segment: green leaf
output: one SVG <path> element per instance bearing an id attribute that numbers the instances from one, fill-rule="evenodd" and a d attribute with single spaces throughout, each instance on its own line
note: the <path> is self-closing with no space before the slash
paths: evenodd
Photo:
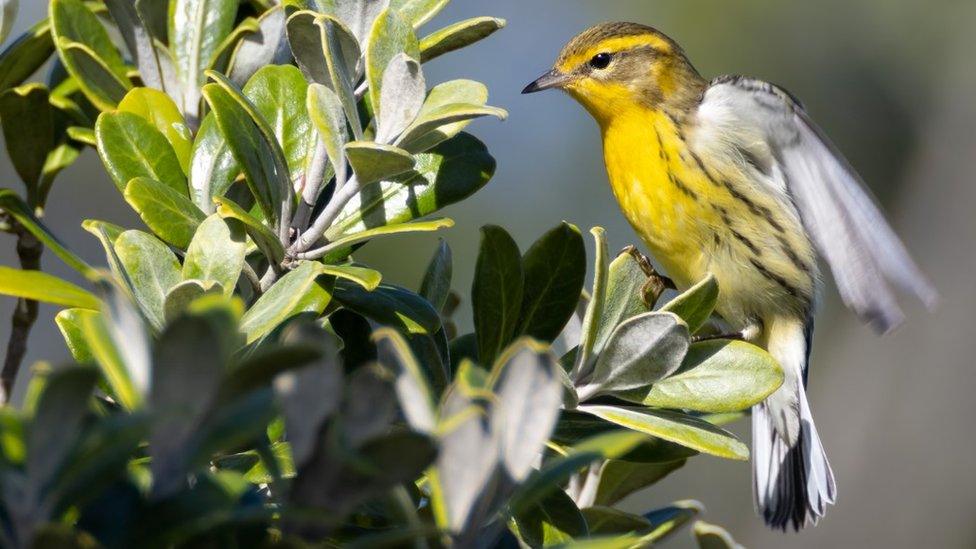
<path id="1" fill-rule="evenodd" d="M 242 223 L 247 234 L 273 265 L 280 265 L 284 259 L 285 251 L 276 235 L 262 222 L 251 215 L 238 205 L 229 199 L 221 197 L 216 197 L 217 213 L 225 219 L 233 219 Z"/>
<path id="2" fill-rule="evenodd" d="M 19 0 L 2 0 L 0 3 L 0 43 L 6 40 L 10 33 L 17 15 L 19 4 Z"/>
<path id="3" fill-rule="evenodd" d="M 506 20 L 492 17 L 476 17 L 458 22 L 436 31 L 426 36 L 420 41 L 421 61 L 425 63 L 443 55 L 466 47 L 486 38 L 506 26 Z"/>
<path id="4" fill-rule="evenodd" d="M 152 123 L 135 114 L 124 112 L 106 112 L 99 116 L 95 128 L 99 154 L 108 171 L 119 190 L 124 192 L 128 182 L 137 177 L 146 177 L 161 182 L 177 193 L 188 197 L 186 180 L 178 159 L 171 145 Z"/>
<path id="5" fill-rule="evenodd" d="M 0 91 L 20 85 L 36 72 L 50 57 L 55 50 L 51 30 L 50 20 L 46 18 L 37 23 L 8 46 L 0 55 Z"/>
<path id="6" fill-rule="evenodd" d="M 83 45 L 97 57 L 101 59 L 112 72 L 122 80 L 126 77 L 127 68 L 120 53 L 116 48 L 107 32 L 100 22 L 97 16 L 80 0 L 53 0 L 50 4 L 50 15 L 52 23 L 52 34 L 57 41 L 65 40 Z M 66 67 L 70 74 L 71 70 L 70 65 Z M 71 73 L 77 78 L 77 74 Z"/>
<path id="7" fill-rule="evenodd" d="M 693 525 L 693 533 L 700 549 L 745 549 L 742 545 L 738 544 L 726 530 L 718 526 L 699 520 Z"/>
<path id="8" fill-rule="evenodd" d="M 429 92 L 414 125 L 422 124 L 428 127 L 431 122 L 446 119 L 438 114 L 449 111 L 456 105 L 465 105 L 477 107 L 483 107 L 488 101 L 488 91 L 485 85 L 479 82 L 461 79 L 445 82 L 434 86 Z M 421 135 L 419 128 L 413 128 L 406 130 L 410 135 L 401 139 L 401 146 L 414 153 L 428 150 L 457 135 L 470 124 L 471 119 L 463 119 L 454 122 L 441 125 Z"/>
<path id="9" fill-rule="evenodd" d="M 479 254 L 475 268 L 475 275 L 471 293 L 475 328 L 478 339 L 479 357 L 483 363 L 491 363 L 516 335 L 523 298 L 523 270 L 521 256 L 517 244 L 505 230 L 498 226 L 488 225 L 482 228 L 482 236 Z"/>
<path id="10" fill-rule="evenodd" d="M 401 223 L 427 216 L 447 206 L 468 198 L 487 183 L 494 174 L 496 165 L 483 143 L 468 134 L 462 134 L 427 153 L 416 155 L 416 174 L 401 182 L 385 182 L 368 186 L 349 202 L 330 229 L 325 234 L 330 241 L 370 228 Z"/>
<path id="11" fill-rule="evenodd" d="M 109 35 L 96 16 L 81 0 L 53 0 L 50 6 L 53 39 L 67 72 L 74 77 L 86 97 L 100 110 L 109 110 L 115 107 L 131 86 L 127 77 L 127 68 L 120 54 L 113 44 Z"/>
<path id="12" fill-rule="evenodd" d="M 190 173 L 190 161 L 193 144 L 192 136 L 178 107 L 166 93 L 155 89 L 142 87 L 131 90 L 118 105 L 118 111 L 128 112 L 138 115 L 150 122 L 165 137 L 172 147 L 184 174 Z"/>
<path id="13" fill-rule="evenodd" d="M 366 50 L 366 77 L 369 87 L 369 98 L 377 120 L 383 116 L 381 103 L 383 79 L 384 74 L 391 61 L 399 54 L 404 53 L 412 59 L 420 59 L 419 43 L 410 24 L 396 11 L 392 9 L 386 9 L 378 15 L 370 33 Z"/>
<path id="14" fill-rule="evenodd" d="M 565 446 L 577 444 L 582 440 L 602 434 L 617 432 L 627 432 L 625 429 L 596 417 L 572 410 L 564 410 L 551 438 L 553 442 Z M 698 454 L 698 452 L 677 444 L 654 437 L 646 437 L 636 448 L 630 451 L 625 455 L 617 456 L 624 461 L 639 463 L 652 463 L 659 464 L 680 461 Z"/>
<path id="15" fill-rule="evenodd" d="M 71 251 L 31 212 L 29 207 L 12 191 L 8 189 L 0 189 L 0 208 L 17 221 L 66 264 L 90 280 L 96 276 L 96 270 Z"/>
<path id="16" fill-rule="evenodd" d="M 31 423 L 27 438 L 27 457 L 26 470 L 31 493 L 36 497 L 42 497 L 63 468 L 67 465 L 69 454 L 78 440 L 88 412 L 88 404 L 97 380 L 97 371 L 88 367 L 73 367 L 50 373 L 37 406 L 37 412 Z"/>
<path id="17" fill-rule="evenodd" d="M 205 295 L 221 295 L 225 294 L 225 288 L 220 284 L 213 281 L 207 281 L 195 280 L 186 280 L 174 286 L 168 291 L 164 303 L 164 315 L 167 325 L 189 310 L 194 302 Z"/>
<path id="18" fill-rule="evenodd" d="M 388 180 L 393 177 L 406 173 L 413 169 L 415 165 L 415 159 L 406 151 L 394 146 L 365 141 L 356 141 L 347 144 L 344 149 L 349 162 L 357 177 L 360 186 L 364 186 L 374 183 Z"/>
<path id="19" fill-rule="evenodd" d="M 217 214 L 213 214 L 200 224 L 188 248 L 182 271 L 183 280 L 194 279 L 219 283 L 223 288 L 226 296 L 232 295 L 242 271 L 245 261 L 247 244 L 241 224 L 234 220 L 227 221 Z"/>
<path id="20" fill-rule="evenodd" d="M 291 61 L 290 49 L 287 40 L 285 25 L 287 20 L 287 15 L 283 6 L 275 6 L 262 13 L 258 20 L 258 31 L 244 37 L 238 44 L 231 57 L 228 75 L 235 84 L 244 85 L 259 68 L 273 64 L 283 64 Z"/>
<path id="21" fill-rule="evenodd" d="M 586 254 L 582 235 L 577 227 L 564 222 L 546 233 L 532 245 L 522 258 L 524 274 L 524 286 L 519 325 L 515 333 L 528 336 L 550 343 L 557 338 L 575 311 L 585 280 L 586 270 Z"/>
<path id="22" fill-rule="evenodd" d="M 643 517 L 634 515 L 614 508 L 596 505 L 581 510 L 589 527 L 590 535 L 614 535 L 646 532 L 651 529 L 651 523 Z"/>
<path id="23" fill-rule="evenodd" d="M 93 148 L 97 148 L 97 140 L 93 129 L 91 128 L 76 126 L 72 126 L 67 128 L 66 132 L 69 138 L 74 141 L 81 144 L 90 146 Z"/>
<path id="24" fill-rule="evenodd" d="M 346 163 L 344 148 L 349 141 L 349 134 L 341 100 L 330 88 L 320 84 L 313 84 L 308 87 L 307 108 L 311 119 L 326 149 L 330 161 L 336 172 L 344 175 Z"/>
<path id="25" fill-rule="evenodd" d="M 684 409 L 716 413 L 742 411 L 762 401 L 783 384 L 783 372 L 777 361 L 765 351 L 750 343 L 739 341 L 716 340 L 696 343 L 690 347 L 681 367 L 676 374 L 656 382 L 649 391 L 635 391 L 633 395 L 622 396 L 630 401 L 634 396 L 645 405 L 663 408 Z"/>
<path id="26" fill-rule="evenodd" d="M 55 317 L 55 321 L 62 335 L 74 361 L 79 364 L 88 364 L 94 362 L 94 358 L 82 330 L 82 323 L 85 316 L 100 315 L 96 310 L 73 308 L 60 311 Z"/>
<path id="27" fill-rule="evenodd" d="M 419 27 L 432 19 L 449 3 L 449 0 L 392 0 L 390 3 L 391 8 L 397 10 L 403 18 L 415 27 Z"/>
<path id="28" fill-rule="evenodd" d="M 594 503 L 598 505 L 612 506 L 628 496 L 657 482 L 684 465 L 685 460 L 681 460 L 662 463 L 640 463 L 617 460 L 609 460 L 601 467 L 601 474 Z"/>
<path id="29" fill-rule="evenodd" d="M 299 69 L 290 65 L 264 67 L 257 71 L 244 88 L 244 94 L 272 128 L 285 156 L 292 180 L 298 181 L 304 176 L 315 147 L 315 135 L 306 105 L 308 90 L 308 84 Z"/>
<path id="30" fill-rule="evenodd" d="M 116 279 L 125 283 L 127 289 L 131 289 L 131 285 L 127 282 L 127 276 L 114 250 L 114 244 L 118 237 L 125 229 L 107 222 L 95 220 L 84 220 L 81 227 L 97 238 L 102 245 L 109 266 Z"/>
<path id="31" fill-rule="evenodd" d="M 564 490 L 555 490 L 550 493 L 541 501 L 518 514 L 514 518 L 519 537 L 530 547 L 548 547 L 561 543 L 571 541 L 576 538 L 586 538 L 590 533 L 586 519 L 571 497 Z"/>
<path id="32" fill-rule="evenodd" d="M 148 87 L 163 91 L 166 87 L 163 69 L 159 58 L 160 52 L 155 45 L 152 31 L 145 22 L 140 9 L 133 0 L 105 0 L 105 5 L 114 20 L 122 37 L 139 72 L 140 78 Z"/>
<path id="33" fill-rule="evenodd" d="M 322 264 L 321 269 L 323 274 L 329 275 L 355 283 L 367 291 L 372 291 L 378 288 L 382 280 L 382 274 L 378 271 L 368 268 L 351 265 L 340 265 Z"/>
<path id="34" fill-rule="evenodd" d="M 114 248 L 120 262 L 128 276 L 137 303 L 151 324 L 158 330 L 165 325 L 164 303 L 166 295 L 172 287 L 182 281 L 179 262 L 171 250 L 162 242 L 153 236 L 140 231 L 130 230 L 119 235 L 114 244 Z"/>
<path id="35" fill-rule="evenodd" d="M 223 41 L 231 33 L 238 7 L 238 0 L 172 0 L 170 4 L 169 21 L 169 43 L 172 50 L 177 72 L 182 80 L 184 88 L 184 98 L 183 111 L 192 124 L 200 112 L 200 90 L 206 80 L 205 73 Z"/>
<path id="36" fill-rule="evenodd" d="M 100 110 L 105 111 L 114 109 L 131 87 L 130 83 L 121 76 L 115 73 L 109 65 L 88 47 L 82 44 L 59 38 L 56 43 L 60 57 L 68 71 L 75 79 L 87 99 Z"/>
<path id="37" fill-rule="evenodd" d="M 235 51 L 245 37 L 257 33 L 260 29 L 258 20 L 253 17 L 247 17 L 238 24 L 221 42 L 218 46 L 214 55 L 211 59 L 207 68 L 226 75 L 230 78 L 229 66 Z"/>
<path id="38" fill-rule="evenodd" d="M 423 110 L 410 127 L 406 129 L 396 143 L 410 152 L 421 152 L 433 145 L 455 135 L 473 120 L 482 117 L 493 116 L 501 120 L 505 120 L 509 114 L 504 109 L 465 103 L 456 103 Z"/>
<path id="39" fill-rule="evenodd" d="M 605 348 L 598 356 L 593 374 L 586 379 L 586 385 L 579 389 L 580 399 L 647 386 L 670 375 L 679 368 L 691 342 L 687 328 L 676 315 L 669 313 L 645 313 L 621 323 L 611 336 Z"/>
<path id="40" fill-rule="evenodd" d="M 191 198 L 196 206 L 206 213 L 213 213 L 213 200 L 223 196 L 240 172 L 241 168 L 222 133 L 213 113 L 209 113 L 203 120 L 193 145 L 191 156 L 189 173 Z"/>
<path id="41" fill-rule="evenodd" d="M 647 439 L 646 435 L 631 431 L 617 431 L 600 434 L 587 439 L 570 448 L 566 454 L 548 461 L 522 484 L 510 500 L 510 507 L 515 515 L 522 512 L 542 500 L 554 491 L 561 490 L 560 486 L 570 477 L 582 469 L 597 461 L 618 458 L 634 449 Z"/>
<path id="42" fill-rule="evenodd" d="M 82 507 L 89 505 L 92 501 L 110 491 L 117 481 L 129 472 L 127 464 L 148 435 L 149 419 L 146 413 L 114 414 L 98 421 L 86 429 L 84 437 L 73 451 L 51 491 L 52 507 L 59 510 L 68 509 L 75 505 Z M 125 506 L 128 501 L 114 503 Z"/>
<path id="43" fill-rule="evenodd" d="M 284 276 L 259 298 L 257 302 L 245 313 L 241 321 L 241 330 L 246 335 L 248 345 L 269 333 L 289 318 L 305 312 L 321 313 L 331 300 L 332 294 L 331 284 L 316 281 L 322 273 L 322 265 L 314 262 L 304 262 L 294 270 Z"/>
<path id="44" fill-rule="evenodd" d="M 220 343 L 229 340 L 223 329 L 224 325 L 233 323 L 233 313 L 215 308 L 202 313 L 185 315 L 177 319 L 162 332 L 154 349 L 150 401 L 156 418 L 151 427 L 149 451 L 151 456 L 150 464 L 153 475 L 153 493 L 157 498 L 172 495 L 185 485 L 187 471 L 193 464 L 194 436 L 202 427 L 212 409 L 219 383 L 233 349 Z"/>
<path id="45" fill-rule="evenodd" d="M 310 366 L 299 370 L 289 370 L 277 376 L 273 382 L 273 387 L 281 407 L 295 469 L 304 469 L 314 455 L 319 445 L 323 423 L 337 411 L 341 403 L 343 387 L 343 365 L 336 336 L 322 329 L 301 323 L 296 330 L 289 333 L 286 344 L 312 344 L 319 349 L 321 358 Z"/>
<path id="46" fill-rule="evenodd" d="M 445 240 L 441 239 L 434 255 L 429 263 L 419 290 L 419 294 L 429 301 L 436 310 L 442 311 L 450 293 L 452 280 L 453 262 L 451 248 Z"/>
<path id="47" fill-rule="evenodd" d="M 671 312 L 682 318 L 688 326 L 690 333 L 694 333 L 708 321 L 713 311 L 719 295 L 719 288 L 714 275 L 710 274 L 687 291 L 681 294 L 662 307 L 660 311 Z"/>
<path id="48" fill-rule="evenodd" d="M 185 195 L 174 190 L 169 186 L 147 177 L 138 177 L 131 180 L 125 188 L 124 197 L 155 235 L 177 248 L 186 249 L 199 225 L 206 217 Z"/>
<path id="49" fill-rule="evenodd" d="M 405 333 L 414 334 L 434 334 L 440 329 L 441 323 L 439 315 L 426 300 L 410 291 L 396 286 L 381 284 L 374 291 L 369 291 L 360 286 L 338 280 L 336 286 L 335 299 L 345 307 L 379 323 L 396 328 Z"/>
<path id="50" fill-rule="evenodd" d="M 30 195 L 35 194 L 49 154 L 55 147 L 55 125 L 54 110 L 49 101 L 49 94 L 47 88 L 40 84 L 33 83 L 8 90 L 0 95 L 0 116 L 6 147 L 15 170 L 27 187 Z"/>
<path id="51" fill-rule="evenodd" d="M 669 506 L 649 512 L 644 516 L 652 525 L 653 531 L 640 539 L 643 543 L 660 542 L 672 536 L 686 524 L 704 511 L 702 504 L 693 500 L 677 501 Z"/>
<path id="52" fill-rule="evenodd" d="M 596 253 L 594 261 L 594 281 L 592 294 L 586 308 L 582 325 L 579 346 L 574 366 L 570 375 L 575 381 L 589 373 L 592 358 L 595 353 L 595 344 L 607 297 L 607 286 L 609 275 L 609 269 L 606 236 L 603 227 L 594 227 L 590 231 L 595 240 L 596 248 Z"/>
<path id="53" fill-rule="evenodd" d="M 71 283 L 40 271 L 22 270 L 8 267 L 0 266 L 0 294 L 8 295 L 25 299 L 50 303 L 67 307 L 94 309 L 99 308 L 99 301 L 97 297 L 89 292 Z"/>
<path id="54" fill-rule="evenodd" d="M 580 405 L 579 410 L 624 427 L 676 443 L 701 452 L 730 459 L 747 460 L 749 456 L 748 448 L 727 432 L 693 416 L 678 412 L 645 408 L 598 405 Z"/>
<path id="55" fill-rule="evenodd" d="M 281 218 L 283 204 L 292 200 L 292 187 L 284 154 L 266 120 L 248 100 L 228 80 L 216 73 L 210 73 L 217 83 L 205 85 L 202 93 L 212 108 L 217 123 L 235 157 L 242 167 L 249 186 L 267 219 L 276 227 L 284 223 Z"/>
<path id="56" fill-rule="evenodd" d="M 90 352 L 111 389 L 111 394 L 125 409 L 132 410 L 141 407 L 144 397 L 137 387 L 133 374 L 126 362 L 121 351 L 115 342 L 103 315 L 94 311 L 88 314 L 82 314 L 77 316 L 78 325 Z"/>
<path id="57" fill-rule="evenodd" d="M 360 77 L 359 64 L 361 57 L 361 49 L 358 40 L 351 30 L 340 21 L 332 16 L 308 11 L 298 11 L 290 16 L 287 25 L 288 36 L 292 51 L 299 66 L 309 81 L 329 87 L 338 97 L 355 136 L 362 138 L 362 129 L 353 88 Z"/>
<path id="58" fill-rule="evenodd" d="M 422 221 L 417 221 L 408 223 L 394 224 L 367 230 L 340 238 L 321 248 L 318 254 L 326 255 L 349 250 L 351 246 L 371 240 L 378 237 L 399 234 L 419 232 L 431 232 L 454 226 L 454 220 L 447 218 L 441 218 Z M 348 252 L 337 254 L 339 255 L 348 255 Z"/>
<path id="59" fill-rule="evenodd" d="M 594 353 L 599 354 L 605 347 L 608 340 L 617 327 L 625 321 L 640 314 L 650 312 L 641 298 L 641 290 L 648 279 L 633 255 L 625 252 L 617 256 L 609 265 L 605 305 L 599 321 L 599 327 L 594 341 L 593 348 Z"/>
<path id="60" fill-rule="evenodd" d="M 437 415 L 434 393 L 429 380 L 422 367 L 410 349 L 409 344 L 399 332 L 388 328 L 382 328 L 373 333 L 373 338 L 377 345 L 379 361 L 396 376 L 394 383 L 400 406 L 409 426 L 417 432 L 428 434 L 433 433 L 436 427 Z"/>

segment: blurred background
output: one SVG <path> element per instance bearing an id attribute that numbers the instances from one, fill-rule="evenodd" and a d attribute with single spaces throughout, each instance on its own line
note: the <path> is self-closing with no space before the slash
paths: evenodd
<path id="1" fill-rule="evenodd" d="M 768 532 L 752 511 L 750 467 L 745 463 L 701 457 L 647 493 L 633 497 L 626 506 L 640 512 L 680 499 L 693 498 L 706 504 L 706 519 L 727 526 L 741 544 L 752 547 L 976 547 L 976 440 L 972 425 L 976 415 L 973 312 L 976 308 L 976 189 L 972 172 L 976 165 L 976 43 L 976 3 L 969 0 L 823 0 L 816 2 L 757 0 L 615 0 L 611 3 L 579 0 L 457 0 L 429 27 L 480 14 L 507 18 L 508 28 L 480 45 L 426 65 L 428 82 L 467 77 L 488 83 L 493 103 L 511 111 L 507 123 L 477 122 L 472 131 L 485 140 L 500 163 L 496 178 L 472 199 L 446 212 L 459 223 L 445 235 L 455 252 L 455 287 L 467 300 L 481 224 L 505 225 L 524 249 L 545 230 L 564 219 L 586 229 L 597 224 L 606 228 L 613 250 L 636 241 L 618 210 L 607 185 L 597 128 L 580 107 L 558 93 L 520 97 L 520 88 L 548 69 L 562 45 L 583 28 L 604 20 L 629 20 L 653 25 L 680 42 L 703 76 L 740 73 L 776 82 L 795 93 L 867 180 L 895 226 L 944 297 L 934 314 L 912 303 L 908 323 L 892 335 L 880 339 L 843 309 L 831 286 L 818 319 L 809 392 L 814 414 L 838 480 L 839 500 L 820 526 L 797 535 Z M 105 265 L 96 240 L 77 228 L 84 218 L 104 219 L 130 228 L 142 226 L 103 172 L 96 154 L 88 149 L 81 160 L 58 179 L 49 201 L 46 222 L 89 262 Z M 415 288 L 437 239 L 409 236 L 369 245 L 357 258 L 383 270 L 393 282 Z M 53 309 L 44 307 L 31 337 L 28 361 L 64 361 L 69 356 L 53 322 Z M 42 16 L 48 2 L 24 0 L 14 35 Z M 0 298 L 0 341 L 6 343 L 13 299 Z M 17 178 L 4 153 L 0 162 L 0 185 L 18 188 Z M 0 264 L 16 265 L 13 238 L 0 240 Z M 67 278 L 77 278 L 46 252 L 44 269 Z M 747 421 L 731 428 L 748 439 Z M 468 302 L 458 315 L 470 327 Z M 685 533 L 673 545 L 692 546 Z"/>

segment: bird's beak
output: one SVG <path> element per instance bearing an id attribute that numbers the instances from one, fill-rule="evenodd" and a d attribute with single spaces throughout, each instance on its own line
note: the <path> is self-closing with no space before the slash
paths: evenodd
<path id="1" fill-rule="evenodd" d="M 568 75 L 564 74 L 556 69 L 553 69 L 530 84 L 523 89 L 522 94 L 528 94 L 555 88 L 559 88 L 567 84 L 571 79 Z"/>

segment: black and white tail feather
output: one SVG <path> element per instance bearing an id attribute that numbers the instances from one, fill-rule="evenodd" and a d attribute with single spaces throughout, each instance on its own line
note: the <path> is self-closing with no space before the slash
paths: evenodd
<path id="1" fill-rule="evenodd" d="M 778 390 L 782 393 L 753 408 L 753 491 L 757 511 L 770 527 L 785 531 L 790 528 L 797 530 L 816 524 L 836 498 L 836 485 L 833 473 L 816 429 L 806 395 L 806 376 L 812 330 L 812 319 L 802 334 L 796 330 L 785 344 L 793 348 L 786 351 L 774 351 L 785 369 L 800 375 L 787 375 L 787 382 Z M 792 418 L 799 418 L 795 428 L 786 427 Z"/>
<path id="2" fill-rule="evenodd" d="M 714 80 L 704 94 L 697 114 L 702 133 L 713 136 L 712 142 L 747 150 L 762 142 L 767 145 L 771 174 L 759 182 L 771 196 L 778 198 L 784 207 L 796 212 L 815 247 L 829 265 L 844 303 L 880 332 L 888 332 L 904 320 L 892 285 L 912 294 L 931 308 L 936 303 L 937 293 L 918 268 L 853 169 L 789 93 L 766 82 L 738 76 L 726 76 Z M 813 421 L 805 392 L 805 384 L 810 327 L 801 324 L 777 334 L 778 341 L 767 341 L 769 350 L 780 362 L 787 377 L 782 387 L 753 411 L 755 501 L 758 510 L 770 527 L 798 529 L 816 523 L 837 495 L 834 477 Z"/>

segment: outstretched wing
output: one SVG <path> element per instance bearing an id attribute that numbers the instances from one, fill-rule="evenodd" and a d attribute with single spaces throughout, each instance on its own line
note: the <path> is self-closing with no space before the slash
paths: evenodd
<path id="1" fill-rule="evenodd" d="M 860 316 L 881 331 L 889 331 L 904 319 L 891 287 L 892 283 L 931 306 L 937 301 L 937 293 L 909 255 L 856 173 L 793 97 L 783 90 L 766 82 L 735 76 L 716 79 L 705 93 L 698 113 L 703 125 L 715 124 L 736 130 L 723 133 L 725 140 L 744 150 L 754 149 L 754 142 L 734 143 L 739 135 L 744 140 L 760 138 L 768 143 L 771 167 L 764 180 L 774 194 L 784 196 L 793 203 L 809 236 L 830 267 L 844 302 Z"/>

